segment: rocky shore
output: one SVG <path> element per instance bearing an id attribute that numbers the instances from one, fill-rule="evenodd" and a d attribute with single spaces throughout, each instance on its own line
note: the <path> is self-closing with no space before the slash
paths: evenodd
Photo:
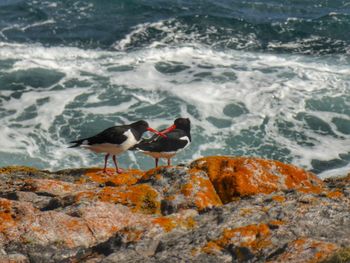
<path id="1" fill-rule="evenodd" d="M 62 170 L 56 172 L 42 171 L 28 167 L 0 167 L 0 262 L 172 262 L 350 262 L 350 176 L 322 181 L 314 175 L 294 166 L 275 161 L 241 157 L 204 157 L 184 166 L 161 167 L 144 172 L 130 169 L 123 174 L 112 176 L 102 174 L 100 168 Z"/>

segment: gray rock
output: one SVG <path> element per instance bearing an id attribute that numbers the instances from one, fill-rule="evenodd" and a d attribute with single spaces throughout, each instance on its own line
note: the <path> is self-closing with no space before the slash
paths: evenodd
<path id="1" fill-rule="evenodd" d="M 325 253 L 323 259 L 339 249 L 350 247 L 350 209 L 349 182 L 343 179 L 329 179 L 325 181 L 324 191 L 319 194 L 307 194 L 296 191 L 279 191 L 265 195 L 261 194 L 240 198 L 228 204 L 197 211 L 194 200 L 187 196 L 186 205 L 181 207 L 185 200 L 169 198 L 183 192 L 181 186 L 190 182 L 189 167 L 173 167 L 156 170 L 162 177 L 149 176 L 140 180 L 136 184 L 146 184 L 157 190 L 163 198 L 160 205 L 161 214 L 141 214 L 129 207 L 111 202 L 86 199 L 79 201 L 78 195 L 86 190 L 105 190 L 104 185 L 89 181 L 85 184 L 77 183 L 78 179 L 84 178 L 84 169 L 62 171 L 55 173 L 45 171 L 23 170 L 0 174 L 0 262 L 70 262 L 179 262 L 286 262 L 284 257 L 289 256 L 289 262 L 300 262 L 300 257 L 306 260 L 315 260 L 315 253 Z M 196 175 L 208 179 L 205 170 Z M 58 186 L 49 187 L 51 182 L 59 182 Z"/>

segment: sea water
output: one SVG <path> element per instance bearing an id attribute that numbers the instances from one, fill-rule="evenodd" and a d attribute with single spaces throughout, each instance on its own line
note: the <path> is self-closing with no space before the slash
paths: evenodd
<path id="1" fill-rule="evenodd" d="M 219 155 L 252 156 L 278 160 L 300 166 L 323 177 L 346 174 L 350 171 L 350 3 L 346 1 L 289 0 L 285 1 L 182 1 L 158 0 L 42 1 L 0 0 L 0 165 L 28 165 L 54 170 L 72 167 L 103 166 L 103 156 L 90 153 L 85 150 L 67 148 L 69 141 L 93 135 L 111 126 L 125 124 L 142 119 L 147 120 L 152 127 L 160 129 L 171 125 L 174 119 L 181 116 L 191 118 L 193 144 L 173 159 L 173 163 L 184 163 L 202 156 Z M 120 167 L 148 169 L 154 165 L 152 158 L 130 150 L 119 157 Z"/>

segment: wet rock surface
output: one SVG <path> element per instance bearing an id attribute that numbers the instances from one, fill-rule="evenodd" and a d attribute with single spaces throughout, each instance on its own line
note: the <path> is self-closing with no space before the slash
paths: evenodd
<path id="1" fill-rule="evenodd" d="M 185 166 L 161 167 L 147 171 L 131 170 L 119 175 L 106 175 L 98 168 L 64 170 L 56 172 L 42 171 L 27 167 L 0 167 L 0 262 L 283 262 L 350 262 L 350 176 L 322 181 L 312 174 L 293 166 L 274 161 L 240 157 L 205 157 Z"/>

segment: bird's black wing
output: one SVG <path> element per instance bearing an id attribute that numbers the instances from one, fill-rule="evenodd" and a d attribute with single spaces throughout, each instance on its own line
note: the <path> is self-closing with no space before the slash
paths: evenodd
<path id="1" fill-rule="evenodd" d="M 167 138 L 164 138 L 160 136 L 157 138 L 151 141 L 145 141 L 141 142 L 135 146 L 135 148 L 143 151 L 158 152 L 171 152 L 176 151 L 185 147 L 189 142 L 187 140 L 179 139 L 186 136 L 186 134 L 184 131 L 175 129 L 175 130 L 166 134 Z"/>
<path id="2" fill-rule="evenodd" d="M 113 126 L 115 127 L 110 127 L 94 136 L 70 142 L 71 143 L 75 143 L 75 145 L 69 147 L 75 147 L 80 146 L 85 140 L 87 145 L 100 144 L 105 143 L 118 144 L 122 144 L 127 138 L 127 136 L 123 134 L 130 128 L 126 126 Z"/>

